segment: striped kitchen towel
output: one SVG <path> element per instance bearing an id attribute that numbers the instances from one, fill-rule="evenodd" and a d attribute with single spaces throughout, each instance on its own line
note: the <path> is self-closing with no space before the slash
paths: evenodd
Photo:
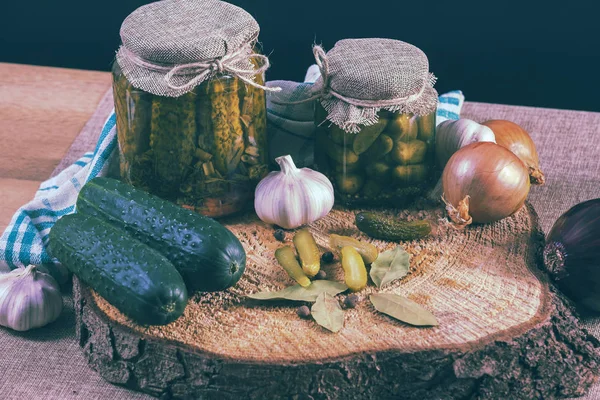
<path id="1" fill-rule="evenodd" d="M 78 192 L 83 185 L 96 176 L 105 176 L 108 170 L 111 156 L 117 146 L 115 115 L 113 111 L 104 125 L 95 148 L 84 154 L 74 163 L 56 176 L 42 183 L 32 200 L 18 209 L 0 239 L 0 273 L 29 264 L 43 265 L 60 282 L 65 282 L 69 275 L 67 270 L 49 256 L 46 249 L 50 229 L 61 216 L 74 212 Z M 284 149 L 306 162 L 312 162 L 312 155 L 314 128 L 312 120 L 313 106 L 309 103 L 290 106 L 276 106 L 268 101 L 268 127 L 272 151 Z M 460 90 L 441 95 L 437 113 L 437 122 L 447 119 L 458 119 L 464 98 Z M 291 101 L 303 98 L 312 82 L 284 84 L 280 81 L 276 84 L 285 88 L 287 98 Z"/>
<path id="2" fill-rule="evenodd" d="M 460 118 L 460 113 L 465 99 L 461 90 L 455 90 L 439 96 L 439 102 L 436 115 L 436 126 L 442 122 L 448 120 L 456 120 Z"/>
<path id="3" fill-rule="evenodd" d="M 85 153 L 75 162 L 56 176 L 42 183 L 32 200 L 18 209 L 0 239 L 0 272 L 6 272 L 12 269 L 30 264 L 43 265 L 60 282 L 65 282 L 69 275 L 67 270 L 59 264 L 53 261 L 46 251 L 49 231 L 57 220 L 62 216 L 74 212 L 78 192 L 83 185 L 94 177 L 105 175 L 109 165 L 109 160 L 117 144 L 116 135 L 116 117 L 113 111 L 104 125 L 95 149 Z"/>

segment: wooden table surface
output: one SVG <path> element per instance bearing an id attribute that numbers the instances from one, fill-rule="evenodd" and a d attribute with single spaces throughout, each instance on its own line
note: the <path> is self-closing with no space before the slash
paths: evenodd
<path id="1" fill-rule="evenodd" d="M 48 178 L 95 109 L 103 94 L 110 88 L 111 78 L 108 72 L 85 71 L 79 70 L 0 63 L 0 232 L 4 231 L 16 209 L 33 197 L 40 183 Z"/>
<path id="2" fill-rule="evenodd" d="M 40 183 L 49 177 L 96 108 L 102 97 L 110 87 L 110 73 L 0 63 L 0 233 L 4 230 L 17 208 L 31 199 Z M 577 202 L 600 196 L 600 113 L 592 113 L 467 102 L 460 116 L 477 120 L 496 119 L 511 119 L 529 130 L 537 146 L 548 179 L 547 184 L 532 191 L 529 199 L 538 211 L 543 228 L 547 230 L 559 215 Z M 89 368 L 75 337 L 73 305 L 69 298 L 65 297 L 67 306 L 60 322 L 23 336 L 0 329 L 0 342 L 6 350 L 0 358 L 0 391 L 10 398 L 85 399 L 125 398 L 144 399 L 148 397 L 108 384 L 96 373 Z M 600 317 L 584 320 L 584 326 L 600 339 Z M 600 384 L 590 390 L 587 400 L 600 399 Z"/>

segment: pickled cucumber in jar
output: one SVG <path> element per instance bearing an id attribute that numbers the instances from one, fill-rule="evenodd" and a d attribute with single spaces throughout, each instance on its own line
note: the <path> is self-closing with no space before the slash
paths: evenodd
<path id="1" fill-rule="evenodd" d="M 266 91 L 277 91 L 281 88 L 265 86 L 264 75 L 269 66 L 268 58 L 260 52 L 258 23 L 246 10 L 225 1 L 176 0 L 151 2 L 136 9 L 124 20 L 120 30 L 121 42 L 116 54 L 112 72 L 121 180 L 184 207 L 212 217 L 219 217 L 252 208 L 255 186 L 268 172 L 266 124 Z"/>
<path id="2" fill-rule="evenodd" d="M 267 173 L 266 104 L 264 90 L 248 85 L 236 77 L 222 76 L 205 81 L 189 92 L 177 97 L 156 96 L 133 87 L 127 80 L 116 62 L 113 68 L 113 88 L 117 118 L 117 131 L 122 179 L 131 184 L 208 216 L 217 217 L 237 212 L 250 206 L 255 186 Z M 260 75 L 254 80 L 260 84 L 265 83 Z"/>
<path id="3" fill-rule="evenodd" d="M 357 133 L 349 133 L 335 125 L 319 124 L 316 135 L 315 157 L 317 168 L 326 174 L 334 185 L 337 201 L 345 205 L 382 205 L 395 206 L 404 205 L 415 199 L 431 186 L 434 170 L 435 112 L 423 116 L 385 111 L 380 111 L 377 123 L 365 126 Z M 318 118 L 326 114 L 319 103 L 316 112 Z"/>

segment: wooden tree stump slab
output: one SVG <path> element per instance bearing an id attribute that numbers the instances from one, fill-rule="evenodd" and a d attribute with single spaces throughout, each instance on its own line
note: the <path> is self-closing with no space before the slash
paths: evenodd
<path id="1" fill-rule="evenodd" d="M 293 283 L 275 262 L 274 250 L 282 244 L 273 239 L 273 229 L 249 214 L 223 221 L 241 240 L 248 254 L 247 272 L 236 286 L 225 292 L 192 295 L 183 317 L 167 326 L 140 327 L 125 317 L 94 292 L 75 279 L 77 335 L 91 366 L 108 381 L 165 398 L 252 399 L 383 399 L 394 398 L 419 399 L 526 399 L 571 397 L 583 394 L 600 373 L 600 343 L 580 327 L 579 322 L 560 294 L 555 291 L 541 271 L 540 249 L 544 239 L 534 209 L 528 204 L 512 217 L 489 225 L 475 225 L 461 231 L 440 223 L 431 238 L 401 244 L 411 255 L 410 275 L 380 290 L 371 285 L 359 293 L 361 300 L 357 308 L 346 311 L 345 326 L 338 334 L 329 333 L 314 322 L 296 317 L 297 303 L 262 303 L 244 298 L 248 294 L 265 290 L 279 290 Z M 439 322 L 439 327 L 415 328 L 376 312 L 367 297 L 372 292 L 396 293 L 410 298 L 433 312 Z M 398 244 L 368 239 L 354 227 L 354 212 L 336 208 L 325 218 L 309 226 L 323 252 L 330 233 L 356 236 L 372 242 L 382 251 Z M 425 217 L 437 222 L 442 216 L 441 207 L 414 211 L 383 211 L 395 216 Z M 344 281 L 340 263 L 323 266 L 329 279 Z"/>

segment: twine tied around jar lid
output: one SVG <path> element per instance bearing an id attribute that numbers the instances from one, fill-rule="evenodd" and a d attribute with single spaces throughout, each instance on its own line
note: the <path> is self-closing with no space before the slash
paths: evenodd
<path id="1" fill-rule="evenodd" d="M 219 73 L 229 73 L 250 85 L 267 91 L 274 92 L 282 91 L 280 87 L 269 87 L 256 83 L 253 79 L 254 76 L 264 73 L 270 66 L 270 64 L 267 56 L 253 52 L 251 45 L 247 45 L 233 53 L 227 54 L 221 58 L 210 60 L 167 66 L 152 63 L 139 57 L 124 47 L 120 48 L 121 56 L 127 58 L 132 62 L 141 67 L 158 72 L 166 72 L 164 79 L 169 88 L 176 90 L 185 90 L 192 89 L 211 75 Z M 260 64 L 259 68 L 254 68 L 246 69 L 237 67 L 241 61 L 244 61 L 254 59 L 259 60 Z M 173 76 L 193 76 L 193 78 L 181 85 L 174 84 Z"/>
<path id="2" fill-rule="evenodd" d="M 437 93 L 433 87 L 436 77 L 430 72 L 427 58 L 421 50 L 414 46 L 398 40 L 386 39 L 345 39 L 337 42 L 327 54 L 321 46 L 316 45 L 312 48 L 315 60 L 321 72 L 321 76 L 315 83 L 312 91 L 314 95 L 293 103 L 278 102 L 276 98 L 271 102 L 286 104 L 295 104 L 318 100 L 327 112 L 327 119 L 348 133 L 358 133 L 363 127 L 378 123 L 378 112 L 382 109 L 398 113 L 409 113 L 420 116 L 435 112 L 438 100 Z"/>
<path id="3" fill-rule="evenodd" d="M 258 24 L 246 11 L 229 3 L 213 0 L 163 0 L 140 7 L 133 12 L 126 18 L 121 27 L 122 46 L 118 50 L 116 59 L 123 73 L 132 86 L 159 96 L 178 97 L 193 90 L 196 86 L 218 74 L 227 74 L 240 79 L 247 84 L 273 93 L 282 89 L 276 87 L 270 87 L 257 83 L 254 79 L 255 75 L 263 74 L 270 66 L 267 56 L 254 52 L 253 47 L 257 41 L 259 30 Z"/>

